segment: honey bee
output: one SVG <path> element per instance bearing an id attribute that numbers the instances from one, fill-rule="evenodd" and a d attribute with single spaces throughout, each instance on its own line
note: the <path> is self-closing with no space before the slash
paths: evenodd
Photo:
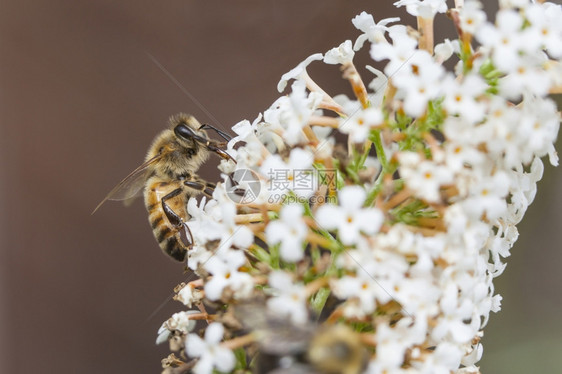
<path id="1" fill-rule="evenodd" d="M 222 148 L 226 143 L 210 139 L 205 129 L 214 129 L 224 140 L 229 140 L 229 136 L 221 131 L 209 125 L 202 125 L 192 116 L 181 113 L 170 118 L 169 123 L 170 127 L 157 135 L 148 151 L 144 162 L 119 183 L 98 205 L 92 214 L 107 200 L 122 200 L 129 201 L 142 192 L 155 239 L 164 253 L 178 261 L 184 261 L 188 250 L 192 244 L 190 239 L 182 236 L 184 224 L 190 218 L 187 209 L 187 203 L 190 197 L 194 197 L 202 193 L 210 198 L 216 185 L 201 179 L 196 173 L 212 152 L 225 159 L 232 159 Z"/>
<path id="2" fill-rule="evenodd" d="M 238 306 L 234 313 L 241 322 L 245 329 L 252 331 L 257 336 L 258 352 L 254 364 L 253 371 L 257 374 L 360 374 L 365 369 L 368 359 L 368 353 L 360 338 L 359 334 L 343 324 L 327 325 L 320 325 L 312 321 L 302 325 L 295 325 L 288 320 L 271 315 L 250 302 L 243 306 Z"/>
<path id="3" fill-rule="evenodd" d="M 357 334 L 348 327 L 343 325 L 334 325 L 322 327 L 314 324 L 306 327 L 284 326 L 282 332 L 278 330 L 263 338 L 260 343 L 260 350 L 254 370 L 255 373 L 284 374 L 360 374 L 365 368 L 367 361 L 367 353 Z"/>

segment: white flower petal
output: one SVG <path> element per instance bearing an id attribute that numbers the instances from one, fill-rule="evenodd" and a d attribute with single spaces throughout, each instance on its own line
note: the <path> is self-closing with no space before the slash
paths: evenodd
<path id="1" fill-rule="evenodd" d="M 284 74 L 278 84 L 277 88 L 279 92 L 283 92 L 287 84 L 290 79 L 295 79 L 299 78 L 302 73 L 306 71 L 306 68 L 311 62 L 324 59 L 322 53 L 317 53 L 310 56 L 290 71 Z"/>
<path id="2" fill-rule="evenodd" d="M 365 200 L 366 196 L 366 192 L 362 187 L 356 186 L 347 186 L 342 189 L 338 194 L 339 200 L 339 204 L 347 210 L 347 211 L 352 212 L 359 210 L 362 206 Z"/>
<path id="3" fill-rule="evenodd" d="M 205 332 L 205 341 L 210 344 L 217 344 L 222 340 L 224 332 L 224 328 L 222 324 L 220 323 L 214 322 L 210 324 L 209 325 Z"/>

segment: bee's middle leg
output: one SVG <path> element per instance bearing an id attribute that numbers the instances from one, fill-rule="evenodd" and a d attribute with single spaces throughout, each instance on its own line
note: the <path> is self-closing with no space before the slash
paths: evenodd
<path id="1" fill-rule="evenodd" d="M 200 180 L 195 179 L 193 180 L 186 180 L 183 182 L 185 186 L 189 187 L 193 189 L 201 192 L 208 197 L 212 197 L 212 195 L 216 186 L 215 184 L 207 182 Z"/>

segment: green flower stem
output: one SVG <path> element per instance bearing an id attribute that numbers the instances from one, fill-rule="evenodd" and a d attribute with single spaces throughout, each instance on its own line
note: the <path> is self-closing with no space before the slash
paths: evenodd
<path id="1" fill-rule="evenodd" d="M 253 255 L 257 258 L 259 262 L 270 264 L 271 262 L 271 257 L 269 253 L 261 247 L 255 244 L 253 244 L 249 249 L 250 253 Z"/>
<path id="2" fill-rule="evenodd" d="M 371 149 L 372 143 L 370 140 L 367 140 L 364 145 L 364 148 L 363 153 L 360 158 L 358 164 L 357 170 L 361 169 L 363 167 L 366 160 Z"/>
<path id="3" fill-rule="evenodd" d="M 385 173 L 387 171 L 389 166 L 387 158 L 385 154 L 382 142 L 382 139 L 380 130 L 375 130 L 369 135 L 369 140 L 371 140 L 375 146 L 376 153 L 380 163 L 381 163 L 382 169 Z"/>
<path id="4" fill-rule="evenodd" d="M 331 293 L 330 287 L 323 287 L 317 291 L 315 295 L 312 297 L 310 302 L 311 308 L 318 317 L 321 313 L 325 305 L 327 300 Z M 337 272 L 336 261 L 337 254 L 332 253 L 332 258 L 331 263 L 325 274 L 326 276 L 330 277 L 335 276 Z"/>
<path id="5" fill-rule="evenodd" d="M 321 313 L 329 296 L 331 292 L 330 288 L 324 287 L 326 288 L 321 288 L 312 298 L 310 304 L 311 308 L 315 313 L 318 317 Z"/>
<path id="6" fill-rule="evenodd" d="M 319 247 L 317 246 L 312 246 L 310 250 L 311 254 L 311 257 L 313 264 L 317 264 L 318 261 L 321 257 L 321 252 Z"/>
<path id="7" fill-rule="evenodd" d="M 346 171 L 348 175 L 352 180 L 354 184 L 359 184 L 360 180 L 359 181 L 359 176 L 355 169 L 351 167 L 347 167 L 346 170 Z"/>
<path id="8" fill-rule="evenodd" d="M 273 269 L 279 269 L 280 267 L 280 245 L 278 244 L 279 245 L 274 245 L 269 247 L 270 258 L 270 262 L 269 263 Z"/>
<path id="9" fill-rule="evenodd" d="M 390 167 L 383 147 L 381 134 L 380 130 L 373 130 L 370 135 L 369 138 L 373 143 L 375 147 L 376 153 L 380 163 L 382 169 L 374 184 L 374 187 L 368 192 L 365 204 L 367 206 L 371 206 L 381 189 L 384 178 L 384 176 L 388 174 Z"/>
<path id="10" fill-rule="evenodd" d="M 375 182 L 373 187 L 367 194 L 366 200 L 364 205 L 367 206 L 371 206 L 381 190 L 385 174 L 384 170 L 382 170 Z"/>
<path id="11" fill-rule="evenodd" d="M 235 367 L 237 369 L 238 369 L 242 370 L 247 368 L 247 357 L 245 349 L 242 346 L 234 351 L 237 363 Z"/>

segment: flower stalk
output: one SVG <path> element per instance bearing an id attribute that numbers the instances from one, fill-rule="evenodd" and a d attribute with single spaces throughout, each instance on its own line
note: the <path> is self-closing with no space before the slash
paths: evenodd
<path id="1" fill-rule="evenodd" d="M 477 374 L 482 351 L 481 336 L 491 313 L 500 311 L 501 298 L 492 282 L 504 270 L 506 257 L 517 238 L 517 228 L 542 176 L 544 156 L 555 166 L 559 162 L 554 148 L 561 116 L 549 93 L 562 91 L 558 75 L 562 51 L 562 7 L 546 2 L 504 2 L 493 23 L 487 19 L 480 2 L 455 0 L 455 9 L 448 9 L 445 1 L 400 0 L 394 4 L 418 19 L 418 34 L 401 25 L 389 25 L 399 19 L 376 20 L 364 11 L 351 21 L 361 34 L 354 43 L 349 39 L 324 54 L 314 54 L 283 76 L 277 88 L 282 92 L 290 82 L 290 92 L 280 97 L 253 121 L 238 122 L 225 151 L 237 162 L 224 160 L 219 167 L 223 174 L 210 199 L 189 201 L 187 226 L 193 239 L 186 266 L 199 279 L 177 287 L 175 298 L 190 309 L 173 315 L 159 330 L 158 342 L 168 341 L 174 354 L 163 361 L 164 373 L 185 367 L 197 374 L 256 372 L 261 365 L 259 351 L 275 356 L 273 362 L 285 360 L 289 371 L 322 372 L 326 370 L 309 352 L 325 331 L 351 331 L 338 342 L 352 348 L 361 362 L 338 371 L 347 374 L 391 372 Z M 338 64 L 354 95 L 328 95 L 305 70 L 310 63 Z M 434 43 L 433 19 L 447 13 L 457 31 L 457 39 Z M 384 69 L 365 68 L 374 74 L 362 77 L 353 61 L 356 53 L 366 53 Z M 193 320 L 207 320 L 207 325 L 198 330 Z M 280 344 L 288 335 L 301 341 Z"/>

